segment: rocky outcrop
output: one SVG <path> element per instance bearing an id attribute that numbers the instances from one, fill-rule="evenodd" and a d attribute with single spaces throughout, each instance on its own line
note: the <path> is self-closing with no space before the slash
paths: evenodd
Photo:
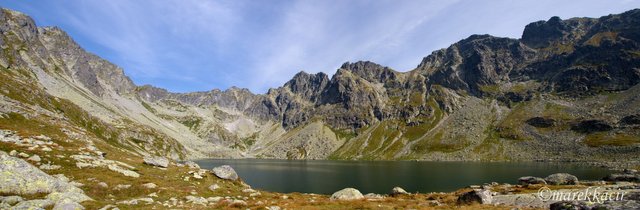
<path id="1" fill-rule="evenodd" d="M 43 193 L 47 194 L 46 199 L 22 201 L 16 197 L 3 198 L 3 200 L 13 203 L 19 202 L 11 208 L 20 209 L 26 209 L 30 207 L 36 207 L 43 208 L 53 206 L 61 206 L 72 205 L 76 206 L 83 201 L 91 200 L 82 190 L 69 183 L 67 179 L 56 178 L 47 174 L 25 161 L 21 159 L 10 156 L 1 150 L 0 153 L 0 180 L 4 180 L 0 184 L 0 193 L 4 194 L 25 195 Z"/>

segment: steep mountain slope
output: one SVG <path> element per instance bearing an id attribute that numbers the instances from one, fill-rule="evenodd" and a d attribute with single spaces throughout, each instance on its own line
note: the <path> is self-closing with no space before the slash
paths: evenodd
<path id="1" fill-rule="evenodd" d="M 370 62 L 344 63 L 331 78 L 324 73 L 310 74 L 301 71 L 281 87 L 272 89 L 265 94 L 254 94 L 246 89 L 236 88 L 188 93 L 174 93 L 151 86 L 137 86 L 116 66 L 84 50 L 62 31 L 54 27 L 36 27 L 32 19 L 21 13 L 3 9 L 0 14 L 2 86 L 0 112 L 9 117 L 13 116 L 68 129 L 74 129 L 123 146 L 136 153 L 156 153 L 177 158 L 223 157 L 238 158 L 242 157 L 316 159 L 334 158 L 344 159 L 515 160 L 547 159 L 610 160 L 617 158 L 637 158 L 640 153 L 640 86 L 640 9 L 598 18 L 578 18 L 563 20 L 556 17 L 527 25 L 521 39 L 500 38 L 487 35 L 475 35 L 428 55 L 413 71 L 401 72 Z M 0 128 L 11 127 L 12 120 L 0 124 Z"/>

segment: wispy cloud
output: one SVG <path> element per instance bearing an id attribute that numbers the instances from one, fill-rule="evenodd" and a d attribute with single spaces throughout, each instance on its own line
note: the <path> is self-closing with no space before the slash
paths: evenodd
<path id="1" fill-rule="evenodd" d="M 62 26 L 85 48 L 123 67 L 137 84 L 150 84 L 181 92 L 216 88 L 225 89 L 231 86 L 246 87 L 261 94 L 271 87 L 279 87 L 299 71 L 334 73 L 336 68 L 346 61 L 369 60 L 403 71 L 413 69 L 422 58 L 437 49 L 445 47 L 474 33 L 483 33 L 518 38 L 527 23 L 557 15 L 562 17 L 587 16 L 596 17 L 640 7 L 640 0 L 603 1 L 591 0 L 581 2 L 552 0 L 532 1 L 495 0 L 491 1 L 459 0 L 454 1 L 418 0 L 390 0 L 368 1 L 364 0 L 284 1 L 245 1 L 225 0 L 219 1 L 177 0 L 129 1 L 121 0 L 99 1 L 66 0 L 62 1 L 3 1 L 0 5 L 23 11 L 32 16 L 41 24 Z"/>

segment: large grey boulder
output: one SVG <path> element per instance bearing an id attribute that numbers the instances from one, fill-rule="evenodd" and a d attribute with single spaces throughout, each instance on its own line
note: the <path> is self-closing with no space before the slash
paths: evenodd
<path id="1" fill-rule="evenodd" d="M 546 182 L 551 185 L 574 185 L 578 183 L 578 179 L 576 176 L 566 173 L 557 173 L 547 176 L 545 179 Z"/>
<path id="2" fill-rule="evenodd" d="M 22 159 L 10 156 L 7 153 L 0 151 L 0 193 L 9 194 L 32 194 L 41 193 L 64 192 L 83 192 L 78 188 L 69 184 L 69 183 L 51 176 L 45 173 L 39 169 Z"/>
<path id="3" fill-rule="evenodd" d="M 524 177 L 520 177 L 518 180 L 518 183 L 521 185 L 540 184 L 547 184 L 547 182 L 543 179 L 539 177 L 527 176 Z"/>
<path id="4" fill-rule="evenodd" d="M 164 157 L 154 156 L 148 156 L 143 158 L 143 160 L 145 164 L 159 167 L 166 168 L 167 168 L 169 164 L 169 160 L 168 159 Z"/>
<path id="5" fill-rule="evenodd" d="M 363 199 L 364 197 L 360 191 L 356 189 L 352 188 L 346 188 L 332 194 L 330 198 L 332 200 L 350 200 Z"/>
<path id="6" fill-rule="evenodd" d="M 471 204 L 475 203 L 486 204 L 491 204 L 493 200 L 493 197 L 491 191 L 487 190 L 476 189 L 463 194 L 458 197 L 457 202 L 460 204 Z"/>
<path id="7" fill-rule="evenodd" d="M 238 176 L 234 169 L 231 166 L 227 165 L 221 165 L 223 166 L 219 166 L 212 169 L 212 173 L 218 177 L 222 179 L 231 180 L 233 181 L 238 180 L 239 177 Z"/>

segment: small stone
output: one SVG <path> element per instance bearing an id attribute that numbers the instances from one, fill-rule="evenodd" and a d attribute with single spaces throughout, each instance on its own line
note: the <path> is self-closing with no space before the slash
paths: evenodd
<path id="1" fill-rule="evenodd" d="M 213 184 L 209 186 L 208 189 L 212 191 L 215 191 L 220 188 L 218 184 Z"/>
<path id="2" fill-rule="evenodd" d="M 200 166 L 196 163 L 192 161 L 188 161 L 183 164 L 192 169 L 200 169 Z"/>
<path id="3" fill-rule="evenodd" d="M 280 210 L 282 209 L 278 206 L 270 206 L 265 208 L 268 210 Z"/>
<path id="4" fill-rule="evenodd" d="M 104 182 L 99 182 L 97 185 L 103 188 L 108 188 L 108 184 Z"/>
<path id="5" fill-rule="evenodd" d="M 383 199 L 384 197 L 383 195 L 372 193 L 367 193 L 369 194 L 365 194 L 364 197 L 364 198 L 377 200 L 379 199 Z"/>
<path id="6" fill-rule="evenodd" d="M 243 189 L 242 192 L 245 193 L 255 193 L 256 191 L 252 189 Z"/>
<path id="7" fill-rule="evenodd" d="M 406 192 L 403 188 L 399 187 L 394 187 L 391 192 L 391 195 L 406 195 L 411 193 Z"/>
<path id="8" fill-rule="evenodd" d="M 247 206 L 247 205 L 246 201 L 240 200 L 234 200 L 228 205 L 231 207 L 243 207 Z"/>
<path id="9" fill-rule="evenodd" d="M 21 152 L 17 155 L 20 157 L 24 158 L 28 158 L 30 156 L 28 154 Z"/>
<path id="10" fill-rule="evenodd" d="M 217 196 L 215 197 L 211 197 L 207 198 L 207 201 L 211 203 L 216 203 L 223 199 L 222 197 Z"/>
<path id="11" fill-rule="evenodd" d="M 15 150 L 11 150 L 9 153 L 10 156 L 14 156 L 18 155 L 18 152 Z"/>
<path id="12" fill-rule="evenodd" d="M 115 188 L 117 190 L 127 189 L 131 187 L 131 185 L 118 184 Z"/>
<path id="13" fill-rule="evenodd" d="M 208 200 L 202 197 L 192 196 L 186 196 L 185 198 L 189 204 L 190 203 L 201 205 L 206 205 L 208 202 Z"/>
<path id="14" fill-rule="evenodd" d="M 353 200 L 360 199 L 364 198 L 364 197 L 361 192 L 356 189 L 352 188 L 346 188 L 331 194 L 333 195 L 329 198 L 332 200 Z"/>
<path id="15" fill-rule="evenodd" d="M 144 187 L 149 189 L 153 189 L 157 187 L 158 186 L 154 183 L 146 183 L 142 185 Z"/>

